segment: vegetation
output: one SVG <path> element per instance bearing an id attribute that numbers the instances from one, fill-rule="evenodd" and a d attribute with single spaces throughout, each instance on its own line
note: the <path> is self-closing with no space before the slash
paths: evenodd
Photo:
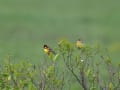
<path id="1" fill-rule="evenodd" d="M 29 61 L 22 61 L 15 63 L 11 62 L 15 59 L 10 56 L 9 55 L 2 66 L 1 64 L 0 71 L 0 89 L 3 90 L 52 90 L 72 90 L 72 85 L 73 83 L 77 83 L 78 88 L 84 90 L 119 90 L 120 88 L 120 64 L 114 66 L 111 59 L 108 55 L 104 54 L 107 53 L 98 46 L 99 45 L 94 46 L 90 46 L 84 45 L 85 46 L 79 49 L 72 43 L 66 40 L 63 40 L 58 43 L 58 45 L 55 49 L 56 53 L 58 54 L 51 56 L 45 55 L 45 57 L 43 61 L 38 64 L 33 64 Z"/>
<path id="2" fill-rule="evenodd" d="M 20 89 L 31 90 L 29 89 L 36 90 L 42 89 L 52 90 L 56 89 L 67 90 L 82 90 L 83 88 L 90 89 L 100 89 L 104 88 L 103 90 L 110 88 L 115 89 L 119 89 L 118 85 L 119 75 L 120 69 L 118 64 L 120 56 L 120 34 L 119 36 L 120 30 L 120 9 L 119 0 L 98 0 L 100 1 L 92 0 L 33 0 L 0 0 L 0 63 L 0 90 L 16 90 Z M 47 44 L 51 47 L 56 47 L 52 49 L 55 50 L 58 55 L 49 56 L 43 53 L 43 44 Z M 78 50 L 74 44 L 73 44 L 78 38 L 82 38 L 86 45 L 83 49 Z M 56 42 L 61 39 L 68 38 L 72 42 L 65 41 L 59 42 L 59 45 L 56 45 Z M 101 47 L 101 42 L 103 47 L 107 47 L 108 51 Z M 100 46 L 95 44 L 100 42 Z M 115 73 L 114 75 L 111 73 Z"/>

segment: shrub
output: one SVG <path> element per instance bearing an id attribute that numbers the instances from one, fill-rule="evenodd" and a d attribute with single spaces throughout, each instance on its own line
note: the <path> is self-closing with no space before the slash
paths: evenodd
<path id="1" fill-rule="evenodd" d="M 56 49 L 57 53 L 55 56 L 49 57 L 46 55 L 47 58 L 44 58 L 44 62 L 41 62 L 40 66 L 36 64 L 36 65 L 29 63 L 31 62 L 26 62 L 12 63 L 10 59 L 10 57 L 8 57 L 6 61 L 0 68 L 0 89 L 3 90 L 67 90 L 67 89 L 71 90 L 71 85 L 75 85 L 74 83 L 78 82 L 79 88 L 79 89 L 86 90 L 119 90 L 120 88 L 120 64 L 114 66 L 110 57 L 105 54 L 106 52 L 97 46 L 93 47 L 85 45 L 81 48 L 79 49 L 72 43 L 66 40 L 63 40 L 58 43 L 58 45 Z"/>

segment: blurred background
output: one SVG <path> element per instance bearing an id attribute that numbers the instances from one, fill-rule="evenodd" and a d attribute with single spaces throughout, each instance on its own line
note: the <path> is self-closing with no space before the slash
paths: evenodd
<path id="1" fill-rule="evenodd" d="M 19 60 L 25 59 L 29 59 L 33 63 L 39 63 L 42 59 L 44 54 L 43 53 L 43 44 L 47 44 L 51 47 L 55 47 L 60 39 L 65 38 L 75 43 L 78 38 L 82 38 L 84 42 L 93 45 L 96 43 L 99 43 L 105 47 L 107 47 L 111 56 L 113 60 L 113 61 L 118 62 L 120 58 L 119 53 L 120 55 L 120 1 L 118 0 L 1 0 L 0 3 L 0 61 L 3 61 L 6 56 L 9 55 L 14 55 L 16 61 Z"/>

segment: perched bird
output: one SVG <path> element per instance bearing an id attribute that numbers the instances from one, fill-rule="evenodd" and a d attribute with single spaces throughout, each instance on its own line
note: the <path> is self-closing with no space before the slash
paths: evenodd
<path id="1" fill-rule="evenodd" d="M 56 54 L 52 49 L 47 46 L 49 45 L 44 44 L 43 49 L 44 47 L 44 52 L 49 55 L 54 54 L 55 55 Z"/>
<path id="2" fill-rule="evenodd" d="M 82 41 L 79 39 L 78 39 L 76 43 L 77 48 L 80 49 L 84 47 L 82 46 L 84 46 Z"/>

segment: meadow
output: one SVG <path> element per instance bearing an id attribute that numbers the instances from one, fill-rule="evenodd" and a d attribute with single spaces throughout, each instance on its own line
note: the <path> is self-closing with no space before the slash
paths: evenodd
<path id="1" fill-rule="evenodd" d="M 115 64 L 119 62 L 120 56 L 119 57 L 120 49 L 120 35 L 119 37 L 120 31 L 120 9 L 120 4 L 119 6 L 120 1 L 116 0 L 115 1 L 111 0 L 103 0 L 99 1 L 93 0 L 92 1 L 86 0 L 62 0 L 58 1 L 54 0 L 19 0 L 1 0 L 0 3 L 0 61 L 4 63 L 5 58 L 10 55 L 14 58 L 12 62 L 28 61 L 34 64 L 43 62 L 44 58 L 43 45 L 47 43 L 50 47 L 54 48 L 56 47 L 58 42 L 62 39 L 67 39 L 74 43 L 75 43 L 78 38 L 82 38 L 83 42 L 88 45 L 92 45 L 99 44 L 105 48 L 108 48 L 109 55 L 110 55 L 114 63 Z"/>

